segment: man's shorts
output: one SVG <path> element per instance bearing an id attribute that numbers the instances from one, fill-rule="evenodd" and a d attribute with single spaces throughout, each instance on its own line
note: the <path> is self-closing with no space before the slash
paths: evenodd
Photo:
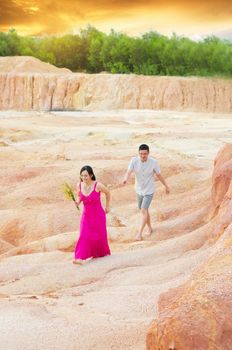
<path id="1" fill-rule="evenodd" d="M 153 195 L 155 194 L 142 195 L 137 194 L 137 198 L 138 206 L 139 209 L 143 208 L 144 209 L 148 209 L 150 205 L 153 198 Z"/>

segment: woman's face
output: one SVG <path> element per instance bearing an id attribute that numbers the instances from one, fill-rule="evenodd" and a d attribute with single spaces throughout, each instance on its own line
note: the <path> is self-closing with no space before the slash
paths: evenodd
<path id="1" fill-rule="evenodd" d="M 81 176 L 80 174 L 81 179 L 83 182 L 87 182 L 87 183 L 91 181 L 92 179 L 88 172 L 86 171 L 88 170 L 84 170 L 83 172 L 82 170 Z"/>

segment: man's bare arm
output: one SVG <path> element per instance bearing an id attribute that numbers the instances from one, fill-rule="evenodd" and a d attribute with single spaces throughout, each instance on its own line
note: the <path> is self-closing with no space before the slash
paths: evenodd
<path id="1" fill-rule="evenodd" d="M 166 190 L 166 194 L 169 194 L 170 192 L 170 190 L 165 180 L 161 174 L 156 174 L 156 175 L 159 180 L 164 186 Z"/>
<path id="2" fill-rule="evenodd" d="M 132 172 L 132 170 L 128 170 L 125 175 L 122 183 L 124 186 L 126 184 Z"/>

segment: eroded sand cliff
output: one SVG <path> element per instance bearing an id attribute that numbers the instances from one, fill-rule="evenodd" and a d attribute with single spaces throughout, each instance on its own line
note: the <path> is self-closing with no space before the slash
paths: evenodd
<path id="1" fill-rule="evenodd" d="M 89 74 L 73 73 L 64 69 L 60 69 L 31 57 L 1 57 L 0 62 L 0 109 L 5 110 L 39 111 L 60 110 L 97 110 L 120 109 L 144 109 L 212 112 L 223 112 L 228 113 L 232 112 L 232 81 L 224 79 L 169 77 L 144 76 L 112 74 Z"/>

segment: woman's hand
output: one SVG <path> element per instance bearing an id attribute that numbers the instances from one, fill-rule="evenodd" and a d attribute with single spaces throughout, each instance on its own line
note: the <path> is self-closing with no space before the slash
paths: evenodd
<path id="1" fill-rule="evenodd" d="M 74 202 L 77 208 L 78 209 L 79 209 L 80 201 L 79 200 L 75 200 L 75 202 Z"/>
<path id="2" fill-rule="evenodd" d="M 110 212 L 110 208 L 108 204 L 107 206 L 106 204 L 105 211 L 106 214 Z"/>

